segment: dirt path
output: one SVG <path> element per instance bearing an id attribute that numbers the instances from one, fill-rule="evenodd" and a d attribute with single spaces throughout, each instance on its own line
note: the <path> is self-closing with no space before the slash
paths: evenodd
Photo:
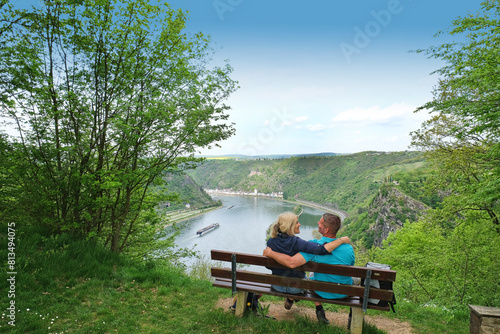
<path id="1" fill-rule="evenodd" d="M 287 320 L 294 321 L 296 316 L 305 316 L 311 319 L 316 320 L 315 312 L 313 308 L 303 306 L 299 303 L 293 305 L 292 309 L 287 311 L 284 307 L 283 303 L 267 302 L 261 303 L 266 306 L 270 303 L 269 315 L 279 320 Z M 365 321 L 374 325 L 378 328 L 385 331 L 389 334 L 404 334 L 413 333 L 412 329 L 409 323 L 400 321 L 397 319 L 392 319 L 381 316 L 364 316 Z M 347 310 L 342 310 L 338 312 L 326 312 L 326 316 L 330 323 L 336 326 L 347 328 L 348 315 Z M 232 298 L 228 298 L 224 299 L 220 299 L 217 304 L 218 307 L 222 308 L 228 312 L 230 312 L 229 308 L 233 303 Z"/>

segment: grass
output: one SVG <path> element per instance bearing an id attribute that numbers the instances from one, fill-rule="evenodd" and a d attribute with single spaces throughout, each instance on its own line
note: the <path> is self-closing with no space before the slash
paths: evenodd
<path id="1" fill-rule="evenodd" d="M 331 328 L 323 328 L 316 323 L 300 318 L 297 323 L 252 316 L 237 319 L 230 313 L 215 307 L 218 298 L 230 296 L 230 292 L 212 287 L 210 282 L 188 276 L 181 269 L 161 260 L 149 261 L 136 261 L 126 257 L 108 252 L 92 241 L 81 240 L 71 236 L 45 237 L 39 231 L 18 229 L 16 243 L 16 260 L 15 307 L 15 328 L 7 323 L 11 320 L 4 311 L 0 325 L 0 332 L 37 333 L 243 333 L 268 333 L 272 331 L 291 333 L 302 333 L 306 332 L 323 333 L 331 332 Z M 5 310 L 10 301 L 5 292 L 0 297 L 0 303 Z M 0 253 L 2 258 L 7 258 L 6 247 L 2 247 Z M 6 280 L 2 280 L 2 291 L 8 288 Z M 337 328 L 333 333 L 345 333 L 343 329 Z M 3 267 L 3 272 L 7 272 L 7 267 Z"/>
<path id="2" fill-rule="evenodd" d="M 466 334 L 470 333 L 469 326 L 469 322 L 470 312 L 467 306 L 463 306 L 453 310 L 442 306 L 430 305 L 420 305 L 406 301 L 402 301 L 396 306 L 398 318 L 403 321 L 409 321 L 416 332 L 421 334 L 432 333 Z"/>
<path id="3" fill-rule="evenodd" d="M 414 333 L 429 334 L 433 333 L 438 334 L 469 334 L 469 312 L 468 307 L 464 306 L 453 310 L 438 306 L 432 305 L 420 305 L 404 300 L 402 301 L 398 300 L 395 306 L 396 313 L 371 310 L 368 310 L 368 314 L 374 316 L 379 315 L 385 317 L 398 319 L 401 321 L 409 322 L 413 329 Z M 336 311 L 340 307 L 335 305 L 326 305 L 325 309 L 331 311 Z"/>
<path id="4" fill-rule="evenodd" d="M 151 261 L 135 261 L 125 256 L 111 253 L 92 241 L 81 240 L 73 236 L 45 237 L 39 231 L 18 229 L 16 238 L 16 264 L 15 303 L 16 307 L 15 332 L 20 333 L 225 333 L 348 333 L 344 329 L 331 326 L 321 326 L 315 321 L 299 317 L 295 322 L 277 320 L 251 315 L 237 319 L 232 314 L 215 306 L 219 299 L 230 297 L 230 291 L 212 287 L 210 282 L 186 275 L 181 269 L 161 260 Z M 463 330 L 465 319 L 448 317 L 443 325 L 443 311 L 436 308 L 420 308 L 411 304 L 400 304 L 397 316 L 412 322 L 419 333 L 467 333 Z M 11 333 L 14 328 L 8 325 L 7 313 L 3 311 L 0 327 L 0 333 Z M 10 301 L 6 293 L 1 293 L 0 300 L 4 311 Z M 367 326 L 365 333 L 384 333 L 372 326 Z M 0 247 L 0 258 L 7 259 L 6 247 Z M 5 278 L 1 284 L 2 291 L 9 290 Z M 336 310 L 332 305 L 326 305 L 327 310 Z M 2 272 L 9 272 L 5 263 Z"/>

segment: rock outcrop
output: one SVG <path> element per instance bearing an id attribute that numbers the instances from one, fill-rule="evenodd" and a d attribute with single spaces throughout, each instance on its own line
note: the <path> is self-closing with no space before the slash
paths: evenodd
<path id="1" fill-rule="evenodd" d="M 382 187 L 378 194 L 371 203 L 368 210 L 371 217 L 376 217 L 376 221 L 368 230 L 374 236 L 373 245 L 377 247 L 381 247 L 383 241 L 388 237 L 389 233 L 393 232 L 401 228 L 407 220 L 412 221 L 416 221 L 419 216 L 423 215 L 428 208 L 426 205 L 404 194 L 394 187 Z"/>

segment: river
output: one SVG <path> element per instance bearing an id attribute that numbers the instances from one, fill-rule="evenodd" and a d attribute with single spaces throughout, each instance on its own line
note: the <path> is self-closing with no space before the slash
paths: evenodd
<path id="1" fill-rule="evenodd" d="M 210 258 L 210 250 L 214 249 L 256 254 L 261 254 L 266 245 L 266 231 L 273 222 L 275 222 L 280 213 L 293 210 L 296 204 L 273 199 L 259 197 L 214 195 L 213 199 L 222 201 L 223 207 L 178 224 L 182 227 L 182 232 L 176 239 L 176 244 L 180 247 L 192 249 L 205 258 Z M 306 240 L 313 239 L 313 231 L 317 231 L 317 223 L 320 219 L 324 211 L 318 209 L 302 206 L 304 210 L 299 219 L 301 232 L 298 236 Z M 196 235 L 196 231 L 214 223 L 219 223 L 220 227 L 200 237 Z M 194 260 L 185 258 L 184 262 L 189 266 Z"/>

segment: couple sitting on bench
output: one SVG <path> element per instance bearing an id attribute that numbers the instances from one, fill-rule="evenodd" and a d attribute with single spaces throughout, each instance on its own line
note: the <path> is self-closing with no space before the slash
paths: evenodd
<path id="1" fill-rule="evenodd" d="M 353 266 L 355 262 L 354 252 L 348 237 L 337 238 L 336 234 L 342 225 L 339 216 L 326 212 L 318 222 L 318 231 L 323 237 L 319 240 L 306 241 L 294 235 L 300 234 L 300 225 L 297 215 L 288 212 L 280 215 L 271 230 L 271 237 L 267 243 L 267 248 L 263 251 L 263 255 L 271 258 L 283 265 L 290 268 L 295 268 L 311 261 L 335 265 L 346 265 Z M 353 282 L 351 277 L 319 273 L 315 273 L 310 279 L 351 285 Z M 273 275 L 302 278 L 306 277 L 305 272 L 274 268 L 270 268 Z M 300 294 L 305 290 L 292 287 L 273 285 L 272 288 L 280 292 L 292 294 Z M 319 322 L 325 324 L 329 323 L 325 316 L 325 312 L 321 303 L 315 301 L 316 309 L 316 314 Z M 319 296 L 328 299 L 335 299 L 348 297 L 345 295 L 316 291 Z M 285 302 L 285 308 L 290 309 L 295 301 L 286 297 Z"/>

